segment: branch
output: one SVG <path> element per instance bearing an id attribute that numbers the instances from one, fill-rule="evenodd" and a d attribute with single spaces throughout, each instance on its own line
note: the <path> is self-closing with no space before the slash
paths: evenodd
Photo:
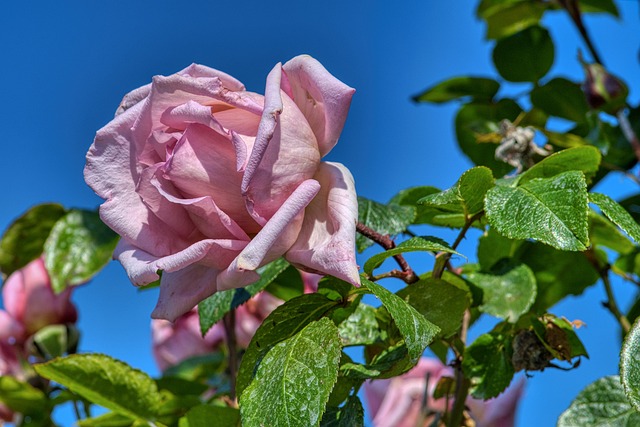
<path id="1" fill-rule="evenodd" d="M 437 279 L 441 278 L 445 268 L 448 264 L 449 260 L 452 255 L 451 253 L 444 252 L 436 255 L 436 262 L 433 270 L 432 277 Z M 466 219 L 465 224 L 453 244 L 451 248 L 455 250 L 464 238 L 467 232 L 474 222 L 478 220 L 484 215 L 484 211 L 482 211 Z"/>
<path id="2" fill-rule="evenodd" d="M 389 235 L 385 235 L 381 234 L 362 223 L 358 221 L 356 224 L 356 231 L 362 235 L 377 243 L 387 251 L 396 247 L 395 242 L 391 239 Z M 386 276 L 382 275 L 380 276 L 389 277 L 397 277 L 402 279 L 408 284 L 416 283 L 420 278 L 415 274 L 402 255 L 398 254 L 393 256 L 396 261 L 402 270 L 402 274 L 390 274 Z M 375 276 L 378 278 L 383 278 L 379 276 Z"/>
<path id="3" fill-rule="evenodd" d="M 230 380 L 230 396 L 233 401 L 236 397 L 236 381 L 238 366 L 238 356 L 235 329 L 235 310 L 231 310 L 224 316 L 223 321 L 228 350 L 228 364 Z"/>

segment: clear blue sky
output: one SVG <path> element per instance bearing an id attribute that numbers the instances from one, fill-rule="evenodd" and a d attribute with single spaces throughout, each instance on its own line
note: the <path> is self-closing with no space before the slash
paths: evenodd
<path id="1" fill-rule="evenodd" d="M 70 0 L 59 2 L 4 2 L 0 9 L 0 38 L 2 46 L 0 119 L 4 143 L 0 174 L 3 184 L 3 202 L 0 206 L 0 228 L 5 229 L 12 219 L 34 204 L 55 200 L 69 207 L 94 208 L 101 202 L 83 182 L 84 157 L 96 131 L 110 120 L 123 94 L 150 81 L 152 75 L 173 73 L 194 62 L 223 70 L 243 81 L 250 91 L 263 92 L 265 77 L 275 63 L 305 52 L 317 58 L 336 76 L 357 90 L 342 138 L 328 158 L 346 164 L 354 174 L 359 194 L 384 201 L 403 188 L 414 185 L 450 186 L 470 164 L 456 149 L 453 132 L 454 107 L 415 106 L 408 98 L 431 84 L 454 75 L 496 75 L 490 61 L 491 44 L 482 41 L 485 26 L 474 18 L 475 1 L 442 1 L 406 0 L 394 6 L 382 1 L 290 0 L 275 2 L 226 0 L 101 2 Z M 108 353 L 156 376 L 158 372 L 151 359 L 149 317 L 156 298 L 155 292 L 140 293 L 130 285 L 120 265 L 112 262 L 93 283 L 78 289 L 74 296 L 80 310 L 81 350 Z M 605 295 L 598 286 L 579 298 L 572 298 L 552 310 L 556 314 L 585 321 L 588 327 L 579 331 L 592 357 L 571 373 L 549 370 L 528 380 L 526 395 L 518 416 L 520 426 L 550 426 L 584 386 L 602 376 L 617 373 L 618 336 L 611 317 L 598 305 Z M 622 23 L 606 16 L 586 19 L 610 69 L 632 84 L 631 98 L 635 104 L 640 97 L 638 1 L 621 0 Z M 581 70 L 576 60 L 577 47 L 583 48 L 568 20 L 558 14 L 546 19 L 556 43 L 557 60 L 550 74 L 581 79 Z M 630 193 L 634 188 L 618 175 L 608 179 L 603 190 L 617 197 Z M 616 290 L 623 302 L 635 291 L 623 285 Z M 444 230 L 423 230 L 449 239 L 453 234 Z M 463 248 L 473 258 L 473 246 Z M 63 425 L 72 425 L 64 413 Z M 517 86 L 506 89 L 517 94 Z"/>

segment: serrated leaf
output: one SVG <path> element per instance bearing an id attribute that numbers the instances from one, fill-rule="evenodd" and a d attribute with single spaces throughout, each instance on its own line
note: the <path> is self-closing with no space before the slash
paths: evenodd
<path id="1" fill-rule="evenodd" d="M 470 390 L 473 397 L 485 400 L 499 395 L 509 385 L 514 374 L 514 370 L 511 360 L 511 338 L 502 334 L 489 333 L 479 336 L 470 346 L 465 349 L 462 367 L 466 377 L 472 381 Z"/>
<path id="2" fill-rule="evenodd" d="M 439 238 L 431 236 L 425 236 L 421 237 L 414 237 L 399 244 L 396 247 L 373 256 L 366 261 L 364 267 L 364 272 L 369 275 L 372 275 L 374 269 L 378 268 L 384 261 L 390 257 L 400 254 L 410 252 L 444 252 L 461 255 L 450 247 L 446 242 Z"/>
<path id="3" fill-rule="evenodd" d="M 464 76 L 462 77 L 455 77 L 439 83 L 427 89 L 420 94 L 413 97 L 414 102 L 423 102 L 442 103 L 462 98 L 470 98 L 476 100 L 492 100 L 500 88 L 500 84 L 493 79 L 477 77 Z"/>
<path id="4" fill-rule="evenodd" d="M 516 82 L 536 82 L 548 72 L 554 62 L 554 47 L 553 42 L 547 30 L 539 26 L 535 25 L 500 40 L 496 43 L 493 52 L 493 61 L 497 70 L 502 77 L 509 81 Z"/>
<path id="5" fill-rule="evenodd" d="M 44 259 L 54 292 L 59 293 L 63 291 L 68 287 L 78 285 L 88 281 L 96 274 L 110 261 L 119 237 L 101 221 L 97 212 L 84 210 L 71 210 L 54 225 L 44 245 Z"/>
<path id="6" fill-rule="evenodd" d="M 526 264 L 505 265 L 498 271 L 490 273 L 482 273 L 478 272 L 472 273 L 467 276 L 470 281 L 483 290 L 483 302 L 479 309 L 484 312 L 513 323 L 517 321 L 521 315 L 527 312 L 535 301 L 536 293 L 536 283 L 534 274 Z"/>
<path id="7" fill-rule="evenodd" d="M 4 233 L 0 242 L 0 270 L 4 277 L 23 267 L 33 260 L 39 257 L 43 250 L 44 244 L 54 225 L 67 212 L 60 204 L 42 204 L 34 206 L 13 222 Z"/>
<path id="8" fill-rule="evenodd" d="M 257 371 L 255 378 L 240 396 L 240 407 L 243 425 L 248 427 L 270 425 L 288 425 L 311 426 L 319 425 L 320 420 L 331 391 L 337 379 L 341 350 L 337 327 L 326 317 L 309 324 L 298 333 L 272 347 L 264 357 Z"/>
<path id="9" fill-rule="evenodd" d="M 49 362 L 33 365 L 39 375 L 63 385 L 75 393 L 92 402 L 118 413 L 136 419 L 151 420 L 155 418 L 161 399 L 155 382 L 146 374 L 141 371 L 131 367 L 125 363 L 102 354 L 78 354 L 56 359 Z"/>
<path id="10" fill-rule="evenodd" d="M 634 323 L 624 339 L 622 349 L 620 355 L 620 376 L 624 392 L 632 406 L 638 411 L 640 411 L 640 359 L 638 356 L 640 353 L 640 321 L 638 318 Z"/>
<path id="11" fill-rule="evenodd" d="M 440 328 L 429 321 L 401 298 L 374 282 L 362 277 L 362 284 L 371 290 L 389 312 L 404 339 L 409 356 L 414 364 L 422 354 L 427 346 L 432 342 L 440 331 Z"/>
<path id="12" fill-rule="evenodd" d="M 496 144 L 478 143 L 478 136 L 498 131 L 498 123 L 505 118 L 514 121 L 522 111 L 518 104 L 511 99 L 502 99 L 495 103 L 472 102 L 463 106 L 458 112 L 455 120 L 456 136 L 458 144 L 463 152 L 474 164 L 489 167 L 493 172 L 494 177 L 502 177 L 513 168 L 505 163 L 495 159 Z"/>
<path id="13" fill-rule="evenodd" d="M 191 381 L 203 381 L 220 372 L 225 360 L 225 356 L 219 352 L 211 352 L 206 354 L 190 357 L 181 361 L 181 362 L 166 369 L 162 374 L 166 377 L 173 377 Z"/>
<path id="14" fill-rule="evenodd" d="M 350 396 L 342 407 L 338 408 L 328 408 L 322 419 L 320 426 L 323 427 L 364 427 L 364 409 L 358 396 Z"/>
<path id="15" fill-rule="evenodd" d="M 625 395 L 618 376 L 612 376 L 599 379 L 582 390 L 566 411 L 562 413 L 558 421 L 557 427 L 593 427 L 597 426 L 626 427 L 640 425 L 640 413 L 630 405 Z"/>
<path id="16" fill-rule="evenodd" d="M 416 211 L 415 207 L 398 205 L 391 203 L 386 205 L 358 196 L 358 221 L 383 235 L 387 234 L 393 236 L 403 232 L 412 223 L 416 216 Z M 373 244 L 371 240 L 359 234 L 356 237 L 356 248 L 360 252 Z"/>
<path id="17" fill-rule="evenodd" d="M 465 172 L 454 186 L 449 189 L 439 193 L 429 195 L 419 200 L 417 204 L 435 207 L 443 210 L 453 212 L 461 212 L 468 216 L 473 215 L 483 210 L 484 204 L 484 197 L 487 191 L 494 186 L 493 174 L 489 168 L 483 166 L 479 166 L 470 169 Z"/>
<path id="18" fill-rule="evenodd" d="M 487 192 L 485 210 L 490 224 L 501 234 L 511 239 L 535 239 L 561 250 L 584 251 L 589 245 L 587 213 L 588 212 L 586 182 L 582 172 L 568 171 L 546 179 L 533 179 L 518 187 L 496 186 Z"/>
<path id="19" fill-rule="evenodd" d="M 517 183 L 521 185 L 536 178 L 550 178 L 564 172 L 575 170 L 582 171 L 587 178 L 593 177 L 598 170 L 601 159 L 601 155 L 599 150 L 592 146 L 585 146 L 567 149 L 553 154 L 539 162 L 532 167 L 520 176 Z"/>
<path id="20" fill-rule="evenodd" d="M 215 427 L 235 427 L 240 426 L 240 413 L 238 409 L 230 407 L 207 405 L 200 405 L 192 408 L 184 416 L 180 418 L 178 426 L 181 427 L 211 427 L 214 420 L 215 420 Z"/>
<path id="21" fill-rule="evenodd" d="M 499 8 L 493 8 L 484 12 L 482 17 L 486 20 L 487 26 L 487 30 L 486 39 L 500 39 L 514 34 L 527 28 L 538 24 L 542 16 L 549 6 L 547 3 L 540 3 L 534 2 L 523 1 L 519 2 L 512 2 Z"/>
<path id="22" fill-rule="evenodd" d="M 282 257 L 258 269 L 261 278 L 256 282 L 246 287 L 222 291 L 215 293 L 198 304 L 198 310 L 201 332 L 203 337 L 213 325 L 221 320 L 225 314 L 243 304 L 274 281 L 289 265 Z"/>
<path id="23" fill-rule="evenodd" d="M 640 243 L 640 226 L 622 206 L 606 195 L 598 193 L 589 193 L 589 201 L 598 206 L 604 215 L 632 238 L 636 243 Z"/>
<path id="24" fill-rule="evenodd" d="M 274 296 L 285 301 L 301 295 L 305 292 L 305 288 L 300 271 L 291 265 L 290 265 L 278 275 L 276 279 L 267 286 L 265 290 Z"/>
<path id="25" fill-rule="evenodd" d="M 485 271 L 490 271 L 492 267 L 502 260 L 514 257 L 522 242 L 521 240 L 515 240 L 509 239 L 499 234 L 491 227 L 479 240 L 477 251 L 477 258 L 482 270 Z"/>
<path id="26" fill-rule="evenodd" d="M 589 110 L 584 93 L 578 84 L 563 78 L 554 78 L 545 84 L 535 88 L 531 92 L 530 97 L 533 105 L 550 115 L 567 119 L 579 123 L 586 121 L 586 115 Z"/>
<path id="27" fill-rule="evenodd" d="M 620 230 L 615 224 L 603 216 L 591 211 L 589 213 L 589 233 L 592 244 L 596 246 L 603 246 L 613 250 L 622 255 L 630 253 L 634 250 L 635 246 L 631 242 Z"/>
<path id="28" fill-rule="evenodd" d="M 447 338 L 453 334 L 460 328 L 464 312 L 471 305 L 470 293 L 444 280 L 428 278 L 419 281 L 398 291 L 397 295 L 412 306 L 428 320 L 437 326 L 441 329 L 439 336 Z"/>
<path id="29" fill-rule="evenodd" d="M 38 414 L 42 415 L 49 411 L 49 402 L 46 395 L 40 390 L 25 382 L 21 381 L 14 377 L 10 376 L 0 376 L 0 401 L 5 404 L 14 411 L 24 414 Z"/>
<path id="30" fill-rule="evenodd" d="M 376 310 L 372 306 L 362 303 L 360 303 L 352 314 L 338 325 L 339 332 L 343 347 L 361 345 L 367 345 L 376 342 L 380 337 L 380 333 L 376 317 Z"/>
<path id="31" fill-rule="evenodd" d="M 325 296 L 320 294 L 306 294 L 289 300 L 275 309 L 263 322 L 254 335 L 242 359 L 239 369 L 236 384 L 238 395 L 242 395 L 244 390 L 252 381 L 256 370 L 267 352 L 275 345 L 293 336 L 308 324 L 321 318 L 340 303 L 329 299 Z"/>

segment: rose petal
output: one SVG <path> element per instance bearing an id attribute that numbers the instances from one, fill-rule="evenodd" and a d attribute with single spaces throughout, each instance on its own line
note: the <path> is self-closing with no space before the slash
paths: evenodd
<path id="1" fill-rule="evenodd" d="M 286 254 L 285 258 L 297 267 L 313 272 L 332 275 L 355 285 L 361 284 L 355 257 L 355 225 L 357 220 L 358 210 L 357 200 L 353 178 L 347 168 L 338 163 L 332 163 L 322 162 L 314 178 L 319 181 L 322 189 L 306 209 L 302 228 L 297 240 Z"/>
<path id="2" fill-rule="evenodd" d="M 245 86 L 241 82 L 228 74 L 218 70 L 199 64 L 192 64 L 177 73 L 179 74 L 197 78 L 208 77 L 210 78 L 215 77 L 220 79 L 224 85 L 224 86 L 233 91 L 245 91 Z"/>
<path id="3" fill-rule="evenodd" d="M 247 209 L 262 226 L 271 218 L 285 200 L 300 183 L 314 175 L 320 159 L 316 138 L 296 105 L 279 87 L 282 74 L 280 63 L 268 74 L 266 87 L 264 110 L 253 149 L 246 168 L 242 183 L 242 193 L 246 198 Z"/>
<path id="4" fill-rule="evenodd" d="M 125 95 L 122 100 L 115 114 L 116 116 L 122 113 L 135 105 L 147 97 L 151 90 L 151 84 L 147 84 L 132 91 Z"/>
<path id="5" fill-rule="evenodd" d="M 325 156 L 336 144 L 344 125 L 355 89 L 349 87 L 334 77 L 315 59 L 307 55 L 300 55 L 287 62 L 283 67 L 294 101 L 307 119 L 317 138 L 320 150 L 321 156 Z"/>
<path id="6" fill-rule="evenodd" d="M 314 180 L 308 180 L 303 182 L 283 204 L 257 235 L 252 239 L 238 256 L 218 278 L 218 289 L 223 290 L 247 285 L 251 283 L 245 274 L 250 271 L 254 271 L 261 266 L 283 255 L 295 239 L 298 234 L 301 221 L 296 219 L 299 215 L 317 194 L 320 189 L 319 183 Z M 256 276 L 251 276 L 254 280 Z"/>

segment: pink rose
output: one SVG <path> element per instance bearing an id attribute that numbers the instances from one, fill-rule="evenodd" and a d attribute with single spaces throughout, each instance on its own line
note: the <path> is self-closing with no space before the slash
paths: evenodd
<path id="1" fill-rule="evenodd" d="M 28 337 L 47 325 L 73 323 L 77 321 L 77 312 L 74 305 L 70 300 L 71 294 L 71 288 L 57 295 L 52 290 L 49 276 L 42 259 L 38 258 L 9 276 L 3 286 L 2 293 L 5 308 L 8 313 L 24 330 Z"/>
<path id="2" fill-rule="evenodd" d="M 357 285 L 359 281 L 354 248 L 357 203 L 352 175 L 342 164 L 319 161 L 335 145 L 343 127 L 354 90 L 345 85 L 327 72 L 319 62 L 308 56 L 298 56 L 282 66 L 278 63 L 267 77 L 264 96 L 246 90 L 240 82 L 225 73 L 199 65 L 193 65 L 170 77 L 156 76 L 151 83 L 126 95 L 113 121 L 99 131 L 87 155 L 85 179 L 98 195 L 108 200 L 99 208 L 103 221 L 123 237 L 113 255 L 122 263 L 134 285 L 143 285 L 159 279 L 158 271 L 163 270 L 159 300 L 151 317 L 173 320 L 216 291 L 245 286 L 258 280 L 256 269 L 282 256 L 301 269 L 335 276 Z"/>
<path id="3" fill-rule="evenodd" d="M 444 398 L 435 400 L 431 397 L 440 378 L 444 376 L 454 376 L 451 368 L 444 365 L 436 358 L 421 358 L 416 367 L 401 376 L 389 379 L 366 382 L 364 387 L 366 400 L 373 420 L 373 427 L 411 427 L 431 425 L 434 419 L 433 415 L 425 417 L 420 424 L 423 413 L 424 392 L 428 393 L 427 406 L 428 412 L 443 412 L 447 406 Z M 486 401 L 469 398 L 466 403 L 470 410 L 470 414 L 476 423 L 476 427 L 513 427 L 518 403 L 524 389 L 524 382 L 520 381 L 496 398 Z M 427 375 L 429 375 L 429 385 L 427 389 Z"/>

